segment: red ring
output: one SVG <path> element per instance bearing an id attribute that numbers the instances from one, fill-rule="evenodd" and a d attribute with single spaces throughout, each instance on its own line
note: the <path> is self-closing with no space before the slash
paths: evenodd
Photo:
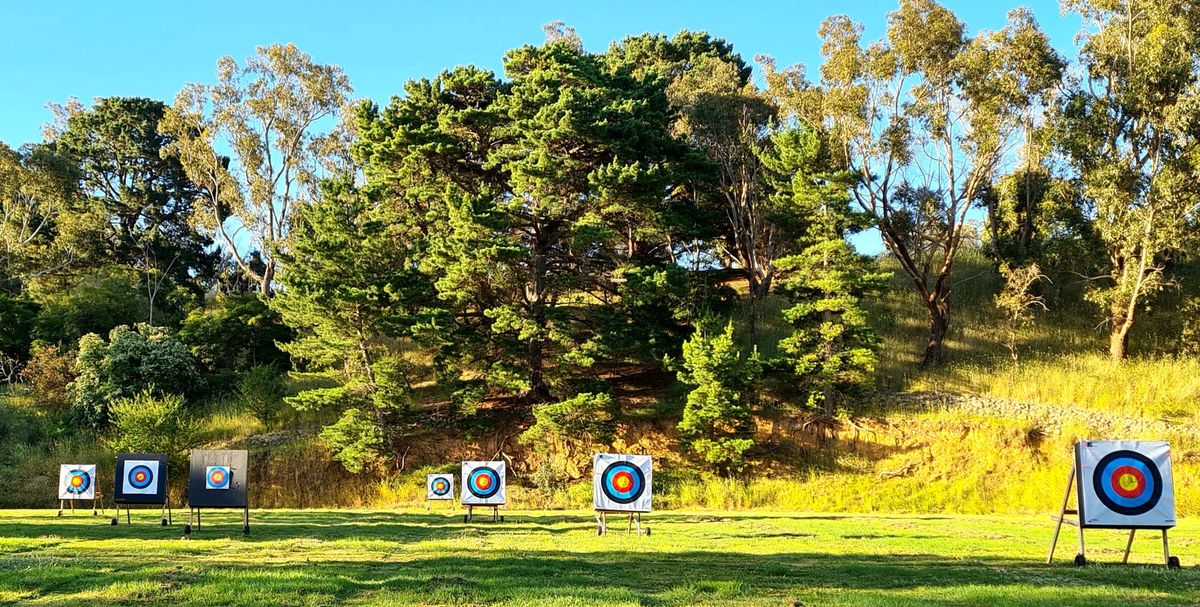
<path id="1" fill-rule="evenodd" d="M 1135 498 L 1141 495 L 1145 491 L 1146 485 L 1145 477 L 1141 471 L 1133 466 L 1120 466 L 1114 470 L 1110 478 L 1110 485 L 1115 492 L 1122 497 L 1127 498 Z M 1130 474 L 1137 480 L 1137 484 L 1132 490 L 1127 490 L 1122 487 L 1119 481 L 1124 474 Z"/>

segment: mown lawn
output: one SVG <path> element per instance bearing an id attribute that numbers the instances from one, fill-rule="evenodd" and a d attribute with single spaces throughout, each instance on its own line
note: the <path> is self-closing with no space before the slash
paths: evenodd
<path id="1" fill-rule="evenodd" d="M 182 526 L 159 527 L 156 512 L 136 511 L 134 526 L 110 527 L 106 518 L 79 516 L 56 519 L 51 511 L 0 511 L 0 605 L 172 605 L 353 605 L 624 606 L 765 605 L 848 606 L 1046 605 L 1116 606 L 1200 604 L 1200 543 L 1194 541 L 1200 525 L 1189 522 L 1176 530 L 1172 546 L 1185 568 L 1175 572 L 1149 565 L 1160 557 L 1160 543 L 1149 535 L 1135 544 L 1136 566 L 1094 565 L 1079 569 L 1069 565 L 1074 538 L 1066 535 L 1059 564 L 1042 563 L 1051 528 L 1047 517 L 878 516 L 783 513 L 661 513 L 646 518 L 654 533 L 640 538 L 620 532 L 597 538 L 588 512 L 508 512 L 505 524 L 462 524 L 460 516 L 448 512 L 324 511 L 269 511 L 252 513 L 252 536 L 242 537 L 235 512 L 210 512 L 203 529 L 190 540 L 180 540 Z M 1093 531 L 1089 537 L 1092 560 L 1118 562 L 1124 537 L 1115 531 Z"/>

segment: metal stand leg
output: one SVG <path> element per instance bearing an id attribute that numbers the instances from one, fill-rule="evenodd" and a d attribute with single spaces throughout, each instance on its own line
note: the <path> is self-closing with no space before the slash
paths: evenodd
<path id="1" fill-rule="evenodd" d="M 242 529 L 244 535 L 249 535 L 250 531 L 249 518 L 249 510 L 247 506 L 243 512 L 243 531 Z"/>

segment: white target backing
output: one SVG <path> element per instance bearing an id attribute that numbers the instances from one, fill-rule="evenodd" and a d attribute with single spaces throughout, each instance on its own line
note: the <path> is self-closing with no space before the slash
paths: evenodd
<path id="1" fill-rule="evenodd" d="M 1080 521 L 1084 527 L 1117 528 L 1167 528 L 1175 526 L 1176 519 L 1169 443 L 1160 441 L 1081 441 L 1076 444 L 1078 501 Z"/>
<path id="2" fill-rule="evenodd" d="M 644 455 L 595 454 L 593 463 L 594 473 L 594 506 L 596 510 L 628 512 L 650 512 L 652 504 L 652 457 Z"/>

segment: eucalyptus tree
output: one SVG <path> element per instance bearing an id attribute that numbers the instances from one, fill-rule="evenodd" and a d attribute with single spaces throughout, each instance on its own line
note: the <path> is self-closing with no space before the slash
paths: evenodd
<path id="1" fill-rule="evenodd" d="M 939 364 L 950 320 L 951 275 L 956 257 L 968 235 L 968 213 L 1007 160 L 1017 134 L 1060 81 L 1063 64 L 1027 9 L 1011 11 L 1005 28 L 970 38 L 954 13 L 930 0 L 902 0 L 899 9 L 889 15 L 886 38 L 867 44 L 862 39 L 863 27 L 844 15 L 832 17 L 822 24 L 821 115 L 844 164 L 854 176 L 853 201 L 871 217 L 884 242 L 916 289 L 927 312 L 930 330 L 923 357 L 924 364 Z"/>
<path id="2" fill-rule="evenodd" d="M 70 223 L 70 210 L 77 208 L 81 195 L 74 163 L 55 153 L 52 146 L 38 145 L 15 150 L 0 142 L 0 292 L 17 295 L 29 279 L 62 268 L 76 258 L 76 250 L 62 246 L 68 238 L 61 238 L 65 222 Z"/>
<path id="3" fill-rule="evenodd" d="M 291 43 L 261 47 L 240 66 L 231 56 L 218 60 L 216 85 L 187 84 L 161 122 L 161 130 L 174 138 L 165 155 L 177 158 L 202 193 L 196 219 L 202 227 L 213 232 L 239 269 L 259 285 L 260 294 L 271 294 L 280 254 L 286 251 L 292 215 L 298 200 L 312 197 L 328 156 L 337 154 L 336 114 L 346 105 L 352 87 L 340 67 L 319 64 Z M 250 262 L 251 249 L 263 255 L 261 268 Z M 249 234 L 248 240 L 236 236 L 244 228 Z"/>
<path id="4" fill-rule="evenodd" d="M 1063 98 L 1057 124 L 1062 146 L 1083 184 L 1083 193 L 1093 207 L 1092 225 L 1105 250 L 1106 266 L 1089 297 L 1103 307 L 1109 322 L 1109 354 L 1114 361 L 1126 357 L 1130 329 L 1149 298 L 1167 284 L 1166 263 L 1194 243 L 1200 183 L 1200 10 L 1192 2 L 1172 0 L 1150 2 L 1136 0 L 1112 1 L 1064 0 L 1063 8 L 1080 14 L 1085 24 L 1080 53 L 1083 77 Z"/>

